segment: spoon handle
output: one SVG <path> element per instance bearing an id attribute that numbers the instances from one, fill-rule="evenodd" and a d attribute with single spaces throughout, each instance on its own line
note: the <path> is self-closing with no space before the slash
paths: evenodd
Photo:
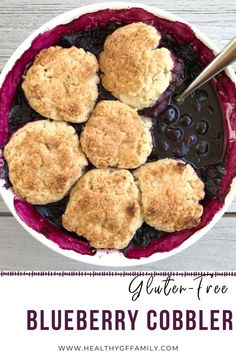
<path id="1" fill-rule="evenodd" d="M 234 61 L 236 60 L 236 37 L 234 37 L 222 51 L 215 58 L 198 76 L 181 94 L 176 97 L 177 102 L 182 102 L 189 94 L 208 81 L 215 76 Z"/>

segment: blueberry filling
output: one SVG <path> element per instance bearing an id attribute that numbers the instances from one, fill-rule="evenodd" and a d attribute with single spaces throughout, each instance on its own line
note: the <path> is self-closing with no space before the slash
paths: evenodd
<path id="1" fill-rule="evenodd" d="M 109 35 L 122 25 L 121 23 L 117 22 L 110 22 L 108 25 L 82 31 L 68 35 L 63 36 L 59 41 L 58 45 L 64 48 L 70 48 L 71 46 L 75 46 L 79 48 L 83 48 L 86 51 L 91 51 L 94 55 L 98 56 L 103 49 L 104 43 L 108 35 Z"/>
<path id="2" fill-rule="evenodd" d="M 210 221 L 215 212 L 220 208 L 219 197 L 223 200 L 234 171 L 224 178 L 226 172 L 224 158 L 225 148 L 224 125 L 222 111 L 216 92 L 217 85 L 224 85 L 228 100 L 232 99 L 227 88 L 232 84 L 223 80 L 219 83 L 212 84 L 208 83 L 187 98 L 183 104 L 176 106 L 175 95 L 184 89 L 202 69 L 212 57 L 212 52 L 199 42 L 189 27 L 177 22 L 178 32 L 174 32 L 172 22 L 158 18 L 141 9 L 131 9 L 127 10 L 104 10 L 93 14 L 85 15 L 67 25 L 61 25 L 52 30 L 50 36 L 39 35 L 29 52 L 36 53 L 30 57 L 32 61 L 39 48 L 57 44 L 63 47 L 77 46 L 93 52 L 97 57 L 103 48 L 105 39 L 117 28 L 128 23 L 136 21 L 142 21 L 156 26 L 163 35 L 159 46 L 170 49 L 175 59 L 175 63 L 171 82 L 167 90 L 161 96 L 154 106 L 143 110 L 138 113 L 151 117 L 153 124 L 152 128 L 153 150 L 147 161 L 155 161 L 161 158 L 171 157 L 183 159 L 193 165 L 205 184 L 206 196 L 203 202 L 208 212 L 204 214 L 200 227 Z M 61 201 L 43 206 L 32 207 L 23 202 L 15 202 L 16 209 L 21 218 L 29 225 L 57 243 L 63 248 L 74 250 L 81 253 L 92 254 L 84 245 L 85 240 L 81 237 L 76 245 L 77 236 L 63 229 L 61 219 L 69 197 L 66 197 Z M 128 257 L 133 258 L 146 257 L 155 252 L 161 252 L 171 250 L 179 245 L 195 231 L 189 230 L 178 233 L 178 237 L 156 230 L 144 223 L 137 231 L 130 244 L 123 252 Z M 8 125 L 5 129 L 8 140 L 10 134 L 27 122 L 45 118 L 34 111 L 28 104 L 21 89 L 19 87 L 15 92 L 9 116 Z M 115 98 L 100 85 L 98 101 Z M 41 229 L 35 224 L 37 220 L 36 210 L 46 219 L 45 224 L 48 226 Z M 26 57 L 21 60 L 24 65 L 18 72 L 18 88 L 23 69 L 29 64 L 30 60 Z M 2 177 L 6 180 L 6 187 L 10 186 L 6 164 L 4 164 Z M 73 124 L 79 136 L 85 124 Z M 0 142 L 6 140 L 4 134 L 0 132 Z M 64 236 L 68 234 L 68 240 L 64 242 Z M 0 113 L 0 120 L 6 124 Z M 224 184 L 224 195 L 221 191 Z M 90 164 L 87 169 L 94 168 Z M 2 97 L 6 93 L 2 90 Z M 226 95 L 222 100 L 226 102 Z M 51 230 L 54 224 L 56 229 Z M 45 229 L 50 230 L 44 234 Z M 207 209 L 210 204 L 212 209 Z M 35 45 L 40 42 L 40 46 Z M 234 147 L 230 146 L 231 151 Z"/>
<path id="3" fill-rule="evenodd" d="M 160 239 L 164 234 L 164 232 L 155 230 L 154 228 L 145 223 L 136 231 L 136 232 L 132 240 L 132 243 L 134 246 L 144 248 L 148 246 L 152 240 L 156 239 Z"/>
<path id="4" fill-rule="evenodd" d="M 59 228 L 62 228 L 62 216 L 64 213 L 66 209 L 67 204 L 69 200 L 69 199 L 68 195 L 61 200 L 57 202 L 48 204 L 44 206 L 42 205 L 35 206 L 35 207 L 39 212 L 40 214 L 44 216 L 51 222 L 56 226 Z"/>
<path id="5" fill-rule="evenodd" d="M 19 89 L 14 98 L 13 104 L 10 112 L 9 119 L 9 127 L 10 133 L 12 133 L 23 126 L 25 124 L 31 121 L 35 121 L 37 120 L 44 119 L 45 118 L 35 111 L 30 107 L 26 98 L 22 90 L 23 89 Z"/>
<path id="6" fill-rule="evenodd" d="M 170 86 L 164 95 L 164 99 L 161 98 L 163 106 L 158 101 L 153 107 L 140 111 L 140 114 L 147 115 L 153 119 L 152 135 L 154 146 L 152 153 L 147 161 L 154 161 L 165 157 L 185 159 L 188 162 L 192 163 L 197 169 L 203 166 L 218 164 L 221 160 L 223 148 L 223 134 L 218 135 L 218 144 L 212 144 L 212 131 L 207 134 L 208 128 L 210 124 L 214 125 L 214 129 L 219 131 L 223 130 L 221 114 L 217 108 L 218 104 L 213 88 L 209 84 L 205 85 L 204 89 L 198 90 L 181 105 L 176 105 L 173 96 L 179 86 L 183 89 L 192 78 L 192 69 L 195 69 L 199 60 L 196 50 L 190 45 L 185 45 L 179 46 L 172 40 L 170 34 L 161 40 L 161 45 L 166 47 L 183 60 L 184 64 L 179 61 L 175 62 L 175 68 L 176 72 Z M 108 25 L 89 30 L 82 31 L 64 36 L 59 41 L 59 45 L 67 48 L 73 46 L 82 47 L 98 56 L 103 48 L 104 42 L 108 35 L 122 25 L 119 23 L 112 23 Z M 10 116 L 10 130 L 13 131 L 29 121 L 43 119 L 43 117 L 32 109 L 29 105 L 21 88 L 16 95 Z M 63 229 L 61 217 L 65 210 L 68 199 L 67 197 L 61 201 L 43 206 L 36 206 L 37 211 L 57 227 Z M 145 247 L 153 240 L 161 237 L 165 234 L 145 224 L 138 229 L 131 243 L 133 243 L 141 247 Z M 208 188 L 208 198 L 214 198 L 217 194 L 220 187 L 220 178 L 224 177 L 217 175 L 216 180 L 213 178 L 205 180 L 206 188 Z M 98 101 L 106 99 L 115 99 L 100 83 Z M 212 122 L 211 115 L 207 111 L 203 111 L 205 107 L 210 107 L 218 113 L 214 118 L 214 122 Z M 85 124 L 73 124 L 79 136 Z M 92 164 L 88 169 L 93 168 Z M 210 155 L 210 147 L 212 151 Z"/>

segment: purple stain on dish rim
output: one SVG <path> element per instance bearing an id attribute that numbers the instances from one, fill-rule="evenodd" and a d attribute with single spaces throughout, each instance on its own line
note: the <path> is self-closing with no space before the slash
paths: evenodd
<path id="1" fill-rule="evenodd" d="M 113 10 L 109 9 L 103 10 L 93 13 L 83 15 L 67 24 L 60 25 L 37 36 L 32 42 L 30 48 L 26 50 L 22 56 L 17 60 L 12 69 L 7 75 L 0 91 L 0 147 L 3 147 L 10 135 L 9 124 L 9 115 L 15 94 L 21 81 L 21 77 L 27 67 L 41 50 L 57 44 L 63 36 L 72 34 L 81 31 L 103 26 L 107 26 L 110 22 L 114 22 L 125 25 L 134 22 L 142 21 L 157 28 L 164 36 L 167 43 L 173 41 L 182 48 L 182 53 L 188 61 L 189 49 L 189 42 L 195 47 L 200 58 L 202 67 L 206 65 L 215 57 L 212 50 L 205 46 L 201 41 L 197 39 L 193 31 L 188 25 L 178 22 L 173 26 L 173 21 L 162 19 L 140 8 L 130 8 L 132 9 Z M 223 73 L 217 76 L 212 82 L 214 88 L 218 98 L 223 115 L 224 133 L 224 147 L 225 155 L 224 160 L 225 174 L 221 181 L 221 187 L 219 193 L 220 199 L 208 200 L 204 206 L 204 213 L 200 225 L 193 229 L 174 233 L 166 234 L 160 238 L 154 239 L 144 248 L 139 247 L 132 244 L 124 250 L 124 255 L 130 258 L 136 258 L 147 257 L 156 252 L 167 252 L 179 246 L 195 232 L 205 226 L 222 207 L 224 203 L 224 199 L 228 192 L 232 181 L 236 174 L 236 111 L 235 84 Z M 83 254 L 94 255 L 95 251 L 90 248 L 87 242 L 79 238 L 75 238 L 65 231 L 57 228 L 49 222 L 31 205 L 24 201 L 15 198 L 14 202 L 15 210 L 24 223 L 57 244 L 60 248 L 71 250 Z M 0 166 L 3 166 L 3 160 L 0 155 Z M 3 173 L 0 173 L 0 178 L 4 178 Z"/>
<path id="2" fill-rule="evenodd" d="M 72 250 L 79 253 L 86 255 L 94 255 L 96 250 L 91 249 L 89 245 L 86 241 L 75 238 L 63 231 L 58 229 L 39 214 L 35 208 L 30 204 L 25 201 L 15 198 L 14 201 L 14 206 L 17 213 L 20 218 L 31 228 L 39 233 L 44 235 L 48 239 L 59 245 L 61 249 L 68 250 Z"/>

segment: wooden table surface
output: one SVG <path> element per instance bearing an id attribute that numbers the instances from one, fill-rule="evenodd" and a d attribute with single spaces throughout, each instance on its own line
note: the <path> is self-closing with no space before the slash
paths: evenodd
<path id="1" fill-rule="evenodd" d="M 163 261 L 143 266 L 132 268 L 142 270 L 236 270 L 236 198 L 228 211 L 215 227 L 199 241 L 186 250 Z M 104 270 L 104 268 L 89 265 L 71 260 L 55 253 L 42 245 L 25 232 L 8 211 L 3 202 L 0 199 L 0 270 Z M 45 0 L 0 0 L 0 71 L 11 54 L 24 39 L 35 29 L 56 15 L 82 5 L 93 3 L 100 1 L 70 0 L 49 1 Z M 236 3 L 231 0 L 190 0 L 154 0 L 146 1 L 141 2 L 170 11 L 186 19 L 208 35 L 220 49 L 235 35 L 236 23 Z"/>

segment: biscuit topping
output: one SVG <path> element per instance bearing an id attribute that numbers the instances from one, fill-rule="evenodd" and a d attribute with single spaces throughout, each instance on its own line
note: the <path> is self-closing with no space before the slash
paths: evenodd
<path id="1" fill-rule="evenodd" d="M 80 148 L 78 137 L 73 127 L 68 125 L 64 122 L 55 122 L 44 120 L 33 122 L 27 124 L 13 135 L 4 150 L 4 156 L 7 161 L 9 169 L 9 177 L 12 183 L 15 194 L 20 197 L 25 198 L 30 204 L 46 204 L 58 201 L 64 197 L 82 174 L 83 168 L 87 165 L 87 161 Z"/>
<path id="2" fill-rule="evenodd" d="M 203 212 L 203 207 L 198 202 L 204 198 L 204 184 L 197 175 L 191 165 L 187 164 L 179 160 L 165 159 L 151 163 L 147 163 L 134 172 L 141 190 L 141 195 L 144 217 L 146 223 L 161 231 L 172 232 L 195 227 L 200 223 L 200 218 Z"/>
<path id="3" fill-rule="evenodd" d="M 98 94 L 98 87 L 99 79 L 97 74 L 98 68 L 98 63 L 96 57 L 92 54 L 76 47 L 64 48 L 57 46 L 42 50 L 38 55 L 24 78 L 22 86 L 27 99 L 32 108 L 42 115 L 53 120 L 74 122 L 78 123 L 86 121 L 95 104 Z"/>
<path id="4" fill-rule="evenodd" d="M 102 101 L 99 102 L 88 121 L 81 136 L 81 145 L 83 150 L 93 165 L 99 168 L 115 167 L 131 169 L 136 168 L 145 162 L 152 149 L 152 141 L 150 132 L 144 121 L 140 118 L 135 110 L 124 104 L 118 101 Z"/>
<path id="5" fill-rule="evenodd" d="M 171 80 L 171 71 L 174 66 L 170 51 L 165 48 L 157 48 L 161 37 L 155 28 L 140 22 L 131 24 L 117 29 L 106 39 L 104 46 L 104 51 L 101 53 L 99 62 L 101 71 L 103 72 L 102 79 L 102 84 L 107 90 L 111 91 L 113 95 L 125 103 L 136 109 L 141 109 L 152 106 L 163 92 L 167 89 Z"/>
<path id="6" fill-rule="evenodd" d="M 130 172 L 126 170 L 94 169 L 86 173 L 78 182 L 72 190 L 69 201 L 63 219 L 63 225 L 67 230 L 72 231 L 87 238 L 90 242 L 91 246 L 98 248 L 109 248 L 122 249 L 127 246 L 136 231 L 141 225 L 143 221 L 141 214 L 139 191 Z"/>

